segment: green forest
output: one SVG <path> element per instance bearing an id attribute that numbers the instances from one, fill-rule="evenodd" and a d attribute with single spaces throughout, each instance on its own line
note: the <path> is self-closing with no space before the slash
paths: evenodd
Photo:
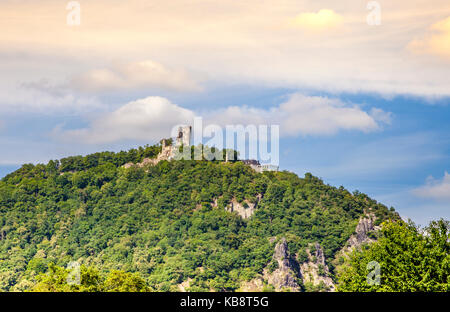
<path id="1" fill-rule="evenodd" d="M 320 243 L 332 278 L 340 291 L 449 291 L 449 227 L 447 221 L 435 222 L 425 231 L 402 221 L 395 211 L 357 191 L 351 193 L 343 187 L 336 188 L 308 173 L 302 178 L 287 171 L 258 173 L 240 161 L 232 162 L 197 160 L 162 161 L 155 165 L 124 169 L 124 164 L 154 157 L 161 151 L 161 144 L 114 153 L 106 152 L 66 158 L 36 165 L 28 164 L 0 180 L 0 291 L 179 291 L 179 284 L 190 279 L 189 291 L 238 291 L 243 282 L 252 280 L 271 264 L 275 245 L 282 237 L 286 239 L 290 253 L 302 257 L 310 243 Z M 376 216 L 376 222 L 382 229 L 376 242 L 354 252 L 340 262 L 333 261 L 354 231 L 360 217 L 369 211 Z M 381 286 L 366 287 L 367 262 L 378 261 L 381 266 Z M 242 204 L 257 203 L 256 212 L 245 220 L 235 212 L 230 212 L 225 208 L 234 200 Z M 75 261 L 80 264 L 81 282 L 70 286 L 66 281 L 70 272 L 66 266 Z M 298 280 L 301 291 L 309 289 Z M 265 290 L 273 290 L 267 284 Z"/>

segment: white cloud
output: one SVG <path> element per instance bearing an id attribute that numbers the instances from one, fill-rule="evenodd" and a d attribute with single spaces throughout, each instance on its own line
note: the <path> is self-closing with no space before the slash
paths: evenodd
<path id="1" fill-rule="evenodd" d="M 280 124 L 280 135 L 285 136 L 310 135 L 329 135 L 334 134 L 341 130 L 354 130 L 368 132 L 380 129 L 380 124 L 387 121 L 389 114 L 379 109 L 373 109 L 370 114 L 362 110 L 356 105 L 351 105 L 344 103 L 338 99 L 325 97 L 313 96 L 305 96 L 296 92 L 288 100 L 277 107 L 274 107 L 267 110 L 249 107 L 229 107 L 217 113 L 207 116 L 214 123 L 223 125 L 230 124 Z"/>
<path id="2" fill-rule="evenodd" d="M 278 106 L 266 110 L 252 107 L 242 107 L 232 106 L 221 110 L 204 112 L 205 124 L 231 125 L 268 124 L 279 124 L 281 128 L 280 135 L 285 136 L 310 135 L 330 135 L 342 130 L 354 130 L 366 132 L 377 130 L 381 127 L 375 119 L 355 105 L 348 105 L 337 99 L 304 96 L 300 94 L 293 94 L 287 101 Z M 92 121 L 89 127 L 81 129 L 71 130 L 55 129 L 55 134 L 61 138 L 92 144 L 118 142 L 124 140 L 158 140 L 169 135 L 173 127 L 180 124 L 192 124 L 196 112 L 181 107 L 162 97 L 149 97 L 128 103 L 118 109 Z"/>
<path id="3" fill-rule="evenodd" d="M 181 124 L 191 123 L 195 114 L 191 111 L 178 106 L 166 99 L 161 97 L 149 97 L 128 103 L 118 109 L 92 121 L 91 125 L 87 128 L 63 131 L 60 129 L 55 129 L 54 134 L 65 141 L 70 140 L 91 144 L 95 144 L 117 142 L 125 140 L 130 140 L 155 141 L 170 135 L 172 127 Z"/>
<path id="4" fill-rule="evenodd" d="M 75 113 L 86 113 L 103 109 L 107 106 L 103 104 L 95 97 L 89 95 L 87 96 L 78 94 L 61 85 L 51 83 L 45 79 L 40 79 L 29 82 L 24 82 L 16 84 L 10 81 L 4 81 L 0 86 L 0 112 L 25 113 L 36 112 L 48 115 L 53 114 L 58 114 L 62 112 L 66 114 Z"/>
<path id="5" fill-rule="evenodd" d="M 392 122 L 392 112 L 384 112 L 382 109 L 376 108 L 375 107 L 371 109 L 370 114 L 375 120 L 382 122 L 386 124 L 391 124 Z"/>
<path id="6" fill-rule="evenodd" d="M 283 118 L 281 125 L 289 134 L 333 134 L 340 130 L 357 130 L 367 132 L 377 130 L 379 126 L 375 120 L 365 112 L 355 105 L 349 106 L 337 99 L 332 99 L 325 97 L 309 97 L 298 94 L 294 94 L 288 101 L 280 106 L 280 111 Z"/>
<path id="7" fill-rule="evenodd" d="M 111 68 L 95 69 L 87 72 L 78 76 L 73 79 L 73 86 L 81 90 L 90 92 L 105 91 L 142 90 L 152 88 L 165 89 L 175 91 L 199 91 L 202 89 L 193 78 L 188 75 L 185 71 L 169 69 L 161 64 L 148 60 L 144 61 L 127 63 L 117 63 L 112 65 Z"/>
<path id="8" fill-rule="evenodd" d="M 427 178 L 425 185 L 420 187 L 413 190 L 413 194 L 420 197 L 429 198 L 436 200 L 450 200 L 450 174 L 445 171 L 443 179 L 435 179 L 431 176 Z"/>
<path id="9" fill-rule="evenodd" d="M 0 67 L 5 68 L 0 75 L 0 112 L 22 113 L 22 112 L 50 114 L 61 113 L 67 114 L 78 113 L 86 114 L 95 111 L 104 111 L 111 103 L 102 102 L 103 95 L 109 98 L 115 95 L 130 97 L 134 90 L 139 94 L 163 91 L 193 91 L 199 91 L 203 88 L 189 75 L 185 71 L 170 69 L 160 64 L 150 61 L 112 64 L 111 68 L 95 69 L 100 60 L 92 60 L 92 64 L 82 64 L 68 61 L 63 58 L 54 58 L 53 64 L 45 56 L 35 62 L 30 56 L 25 57 L 19 53 L 13 57 L 2 57 L 0 43 Z M 74 69 L 74 63 L 80 67 Z"/>

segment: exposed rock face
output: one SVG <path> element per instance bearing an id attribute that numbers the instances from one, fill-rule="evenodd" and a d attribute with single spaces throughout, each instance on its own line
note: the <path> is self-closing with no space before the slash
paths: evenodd
<path id="1" fill-rule="evenodd" d="M 233 198 L 230 204 L 226 209 L 226 210 L 231 212 L 235 211 L 236 212 L 244 219 L 250 218 L 254 213 L 258 204 L 262 197 L 263 196 L 259 195 L 257 197 L 257 201 L 256 203 L 252 203 L 247 200 L 244 201 L 248 208 L 244 207 L 244 204 L 239 203 L 235 198 Z M 215 201 L 213 205 L 213 208 L 215 204 L 217 207 L 217 202 Z"/>
<path id="2" fill-rule="evenodd" d="M 159 162 L 163 160 L 170 160 L 174 158 L 177 151 L 180 146 L 186 147 L 190 150 L 190 140 L 192 128 L 191 126 L 186 126 L 178 128 L 178 134 L 175 146 L 173 145 L 168 145 L 165 139 L 162 140 L 162 148 L 161 152 L 157 156 L 157 157 L 152 159 L 146 158 L 140 163 L 136 164 L 128 163 L 123 166 L 125 168 L 129 168 L 134 166 L 141 167 L 141 168 L 147 165 L 155 165 Z"/>
<path id="3" fill-rule="evenodd" d="M 230 204 L 226 209 L 227 211 L 234 212 L 234 211 L 238 213 L 241 217 L 245 219 L 250 218 L 253 214 L 254 213 L 256 204 L 249 203 L 245 201 L 249 207 L 245 208 L 244 205 L 238 202 L 233 198 Z"/>
<path id="4" fill-rule="evenodd" d="M 264 283 L 262 278 L 260 277 L 247 282 L 242 282 L 241 286 L 239 290 L 239 291 L 246 292 L 259 292 L 263 291 L 264 287 Z"/>
<path id="5" fill-rule="evenodd" d="M 301 275 L 305 286 L 311 285 L 314 287 L 318 287 L 322 285 L 323 290 L 328 291 L 335 291 L 335 286 L 333 281 L 329 275 L 329 269 L 325 262 L 325 258 L 322 247 L 317 243 L 315 245 L 315 252 L 311 253 L 309 248 L 306 250 L 308 257 L 308 261 L 301 264 L 300 267 Z"/>
<path id="6" fill-rule="evenodd" d="M 192 280 L 193 279 L 189 278 L 187 280 L 179 284 L 178 285 L 178 290 L 181 292 L 186 292 L 189 287 L 190 287 L 190 282 L 191 284 Z"/>
<path id="7" fill-rule="evenodd" d="M 346 244 L 335 256 L 333 263 L 336 269 L 337 274 L 346 266 L 345 261 L 349 256 L 353 249 L 358 248 L 363 244 L 373 242 L 377 239 L 370 238 L 369 235 L 370 232 L 377 232 L 382 228 L 379 226 L 375 226 L 376 216 L 372 213 L 369 212 L 360 218 L 355 230 L 355 233 L 351 235 Z"/>
<path id="8" fill-rule="evenodd" d="M 147 165 L 155 165 L 159 163 L 160 161 L 165 160 L 169 160 L 173 158 L 174 150 L 175 148 L 172 146 L 167 146 L 163 143 L 162 150 L 159 154 L 158 154 L 156 158 L 146 158 L 140 163 L 135 164 L 133 163 L 128 163 L 122 166 L 125 168 L 129 168 L 135 166 L 141 168 Z"/>
<path id="9" fill-rule="evenodd" d="M 267 281 L 270 284 L 274 287 L 276 291 L 280 291 L 284 289 L 288 289 L 292 291 L 299 291 L 300 288 L 296 279 L 300 278 L 299 273 L 298 264 L 289 254 L 288 250 L 288 246 L 284 237 L 281 241 L 276 244 L 274 253 L 273 257 L 273 261 L 277 261 L 279 267 L 270 273 L 269 269 L 267 267 L 264 271 L 264 277 Z"/>
<path id="10" fill-rule="evenodd" d="M 374 241 L 374 240 L 369 237 L 367 233 L 374 231 L 379 231 L 380 227 L 374 225 L 376 218 L 374 214 L 369 213 L 362 217 L 361 217 L 355 231 L 355 234 L 352 235 L 347 242 L 346 247 L 348 251 L 354 248 L 359 246 L 364 243 L 368 243 Z"/>

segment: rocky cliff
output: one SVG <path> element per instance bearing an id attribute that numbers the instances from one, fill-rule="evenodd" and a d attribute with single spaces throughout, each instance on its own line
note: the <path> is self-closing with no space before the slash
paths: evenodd
<path id="1" fill-rule="evenodd" d="M 375 226 L 376 216 L 372 213 L 367 213 L 360 218 L 355 230 L 355 233 L 351 235 L 349 239 L 344 247 L 340 253 L 346 253 L 351 252 L 354 248 L 358 248 L 360 246 L 365 243 L 369 243 L 375 241 L 374 235 L 380 228 L 380 226 Z"/>
<path id="2" fill-rule="evenodd" d="M 329 269 L 326 263 L 325 258 L 322 247 L 317 243 L 312 246 L 306 250 L 308 261 L 304 262 L 300 266 L 301 275 L 303 279 L 303 283 L 306 289 L 306 290 L 321 291 L 335 291 L 335 286 L 333 281 L 330 275 Z M 310 250 L 314 250 L 313 252 Z"/>
<path id="3" fill-rule="evenodd" d="M 289 254 L 287 241 L 283 237 L 275 246 L 274 253 L 272 261 L 265 270 L 262 277 L 251 281 L 244 285 L 242 290 L 247 291 L 258 291 L 262 290 L 264 282 L 272 286 L 275 291 L 289 290 L 292 291 L 300 291 L 302 283 L 305 291 L 335 291 L 336 287 L 331 274 L 324 255 L 323 249 L 318 243 L 312 244 L 306 249 L 307 261 L 300 263 L 297 256 L 294 257 Z M 371 213 L 367 213 L 361 217 L 355 229 L 355 233 L 351 235 L 345 246 L 338 254 L 339 257 L 345 256 L 349 252 L 365 243 L 369 243 L 375 241 L 371 233 L 376 233 L 381 227 L 375 225 L 376 217 Z M 271 270 L 274 264 L 276 268 Z"/>
<path id="4" fill-rule="evenodd" d="M 237 212 L 243 219 L 247 219 L 251 217 L 254 213 L 256 210 L 258 204 L 262 197 L 261 193 L 257 196 L 257 200 L 256 203 L 251 203 L 250 201 L 246 200 L 245 199 L 243 203 L 239 203 L 235 198 L 232 199 L 230 204 L 227 206 L 226 210 L 230 212 Z M 212 207 L 217 206 L 217 202 L 214 202 Z"/>
<path id="5" fill-rule="evenodd" d="M 272 285 L 276 291 L 286 290 L 295 291 L 299 291 L 300 287 L 298 281 L 301 277 L 297 261 L 289 254 L 288 247 L 286 240 L 283 238 L 276 244 L 275 248 L 273 258 L 272 260 L 276 267 L 276 269 L 271 272 L 270 266 L 264 270 L 264 277 L 268 284 Z"/>

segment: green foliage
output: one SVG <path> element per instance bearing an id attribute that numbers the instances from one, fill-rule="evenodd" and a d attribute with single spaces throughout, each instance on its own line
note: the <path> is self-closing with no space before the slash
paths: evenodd
<path id="1" fill-rule="evenodd" d="M 56 289 L 84 291 L 108 290 L 117 291 L 143 289 L 136 276 L 127 274 L 138 273 L 154 291 L 177 291 L 177 284 L 190 279 L 190 290 L 232 291 L 239 288 L 242 281 L 247 281 L 261 274 L 272 258 L 274 245 L 272 237 L 286 237 L 292 255 L 312 243 L 320 243 L 327 259 L 332 259 L 353 232 L 360 216 L 370 210 L 382 220 L 399 218 L 397 214 L 361 193 L 352 194 L 343 188 L 331 187 L 309 173 L 302 179 L 290 172 L 272 172 L 258 173 L 240 162 L 198 161 L 161 161 L 155 166 L 123 168 L 124 163 L 141 161 L 146 157 L 154 157 L 161 149 L 160 144 L 117 153 L 106 152 L 83 156 L 70 157 L 43 165 L 25 165 L 0 181 L 0 290 L 27 289 L 31 287 L 52 291 Z M 79 261 L 89 282 L 75 289 L 62 285 L 65 266 L 72 261 Z M 225 210 L 233 199 L 239 202 L 257 202 L 256 213 L 248 220 Z M 103 282 L 99 282 L 106 274 L 112 274 Z"/>
<path id="2" fill-rule="evenodd" d="M 88 268 L 84 266 L 81 266 L 80 271 L 80 284 L 69 284 L 67 281 L 70 271 L 51 263 L 49 266 L 49 273 L 42 273 L 36 277 L 37 282 L 30 291 L 36 292 L 94 292 L 101 291 L 100 273 L 94 268 Z"/>
<path id="3" fill-rule="evenodd" d="M 412 223 L 405 223 L 401 221 L 385 223 L 383 227 L 381 239 L 360 251 L 355 250 L 339 270 L 338 279 L 339 283 L 338 290 L 345 291 L 450 291 L 450 243 L 449 238 L 450 230 L 449 221 L 440 220 L 431 222 L 423 231 Z M 380 266 L 380 281 L 379 285 L 367 282 L 367 275 L 371 273 L 366 267 L 370 261 L 376 261 Z"/>
<path id="4" fill-rule="evenodd" d="M 329 291 L 329 289 L 322 280 L 318 285 L 315 285 L 311 282 L 306 282 L 304 286 L 306 292 L 324 292 Z"/>
<path id="5" fill-rule="evenodd" d="M 106 276 L 102 276 L 96 268 L 81 266 L 80 270 L 79 283 L 68 283 L 67 280 L 71 272 L 70 271 L 52 264 L 50 264 L 48 273 L 43 273 L 37 276 L 37 283 L 32 287 L 31 291 L 36 292 L 118 292 L 142 292 L 150 290 L 145 281 L 136 273 L 133 274 L 117 270 L 113 270 Z"/>

